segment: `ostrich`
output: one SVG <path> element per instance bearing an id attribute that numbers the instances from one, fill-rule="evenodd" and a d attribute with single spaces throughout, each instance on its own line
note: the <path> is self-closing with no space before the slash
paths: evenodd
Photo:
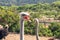
<path id="1" fill-rule="evenodd" d="M 29 13 L 27 12 L 21 12 L 20 15 L 21 18 L 20 23 L 20 27 L 21 25 L 20 30 L 20 40 L 24 40 L 24 20 L 25 20 L 29 21 L 30 17 L 29 18 Z"/>
<path id="2" fill-rule="evenodd" d="M 38 29 L 39 25 L 39 21 L 38 18 L 33 19 L 35 20 L 36 32 L 36 40 L 39 40 Z"/>
<path id="3" fill-rule="evenodd" d="M 8 33 L 8 25 L 4 26 L 6 27 L 0 29 L 0 40 L 2 40 L 4 37 L 4 40 L 6 35 L 7 37 Z"/>

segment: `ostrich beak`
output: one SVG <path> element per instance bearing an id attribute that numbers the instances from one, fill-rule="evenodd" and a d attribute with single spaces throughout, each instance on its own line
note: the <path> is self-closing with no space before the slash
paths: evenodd
<path id="1" fill-rule="evenodd" d="M 24 20 L 29 20 L 31 18 L 28 16 L 23 16 Z"/>
<path id="2" fill-rule="evenodd" d="M 24 16 L 24 20 L 28 20 L 26 21 L 31 22 L 30 17 L 31 16 Z"/>

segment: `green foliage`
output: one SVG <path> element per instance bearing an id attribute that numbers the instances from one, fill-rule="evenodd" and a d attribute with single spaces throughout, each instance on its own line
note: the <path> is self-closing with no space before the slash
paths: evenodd
<path id="1" fill-rule="evenodd" d="M 18 30 L 19 28 L 19 14 L 13 12 L 9 10 L 0 9 L 0 17 L 2 21 L 0 21 L 0 24 L 4 25 L 8 24 L 9 26 L 9 31 L 13 31 L 14 32 Z"/>
<path id="2" fill-rule="evenodd" d="M 40 28 L 39 35 L 42 36 L 50 36 L 48 37 L 52 36 L 53 36 L 53 35 L 50 29 L 46 28 Z"/>
<path id="3" fill-rule="evenodd" d="M 34 35 L 35 33 L 35 26 L 34 21 L 35 20 L 31 19 L 32 22 L 25 22 L 25 34 L 30 34 Z"/>
<path id="4" fill-rule="evenodd" d="M 58 1 L 51 3 L 54 5 L 52 6 L 59 7 L 60 9 L 60 1 Z"/>
<path id="5" fill-rule="evenodd" d="M 51 26 L 49 27 L 51 31 L 53 34 L 53 36 L 57 37 L 55 38 L 60 38 L 60 23 L 51 23 Z"/>

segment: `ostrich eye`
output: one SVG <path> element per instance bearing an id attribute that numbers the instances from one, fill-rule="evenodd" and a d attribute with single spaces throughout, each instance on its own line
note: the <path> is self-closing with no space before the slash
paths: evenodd
<path id="1" fill-rule="evenodd" d="M 24 14 L 22 14 L 22 16 L 27 16 Z"/>

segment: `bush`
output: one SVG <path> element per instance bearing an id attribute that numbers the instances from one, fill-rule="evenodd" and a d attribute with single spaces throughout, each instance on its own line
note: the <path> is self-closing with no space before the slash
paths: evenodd
<path id="1" fill-rule="evenodd" d="M 39 35 L 42 36 L 50 36 L 48 37 L 52 36 L 52 33 L 50 29 L 46 28 L 40 28 Z"/>
<path id="2" fill-rule="evenodd" d="M 50 25 L 49 27 L 52 32 L 54 37 L 59 38 L 60 38 L 60 23 L 51 23 L 51 27 Z"/>
<path id="3" fill-rule="evenodd" d="M 0 24 L 4 25 L 8 24 L 9 26 L 9 31 L 14 32 L 18 31 L 20 26 L 19 25 L 19 14 L 17 14 L 9 10 L 1 9 L 0 12 Z"/>
<path id="4" fill-rule="evenodd" d="M 59 31 L 55 31 L 54 34 L 55 38 L 59 38 L 60 40 L 60 29 Z"/>
<path id="5" fill-rule="evenodd" d="M 25 34 L 29 34 L 34 35 L 35 34 L 35 30 L 34 21 L 35 20 L 31 19 L 32 22 L 27 22 L 29 21 L 25 22 Z"/>

